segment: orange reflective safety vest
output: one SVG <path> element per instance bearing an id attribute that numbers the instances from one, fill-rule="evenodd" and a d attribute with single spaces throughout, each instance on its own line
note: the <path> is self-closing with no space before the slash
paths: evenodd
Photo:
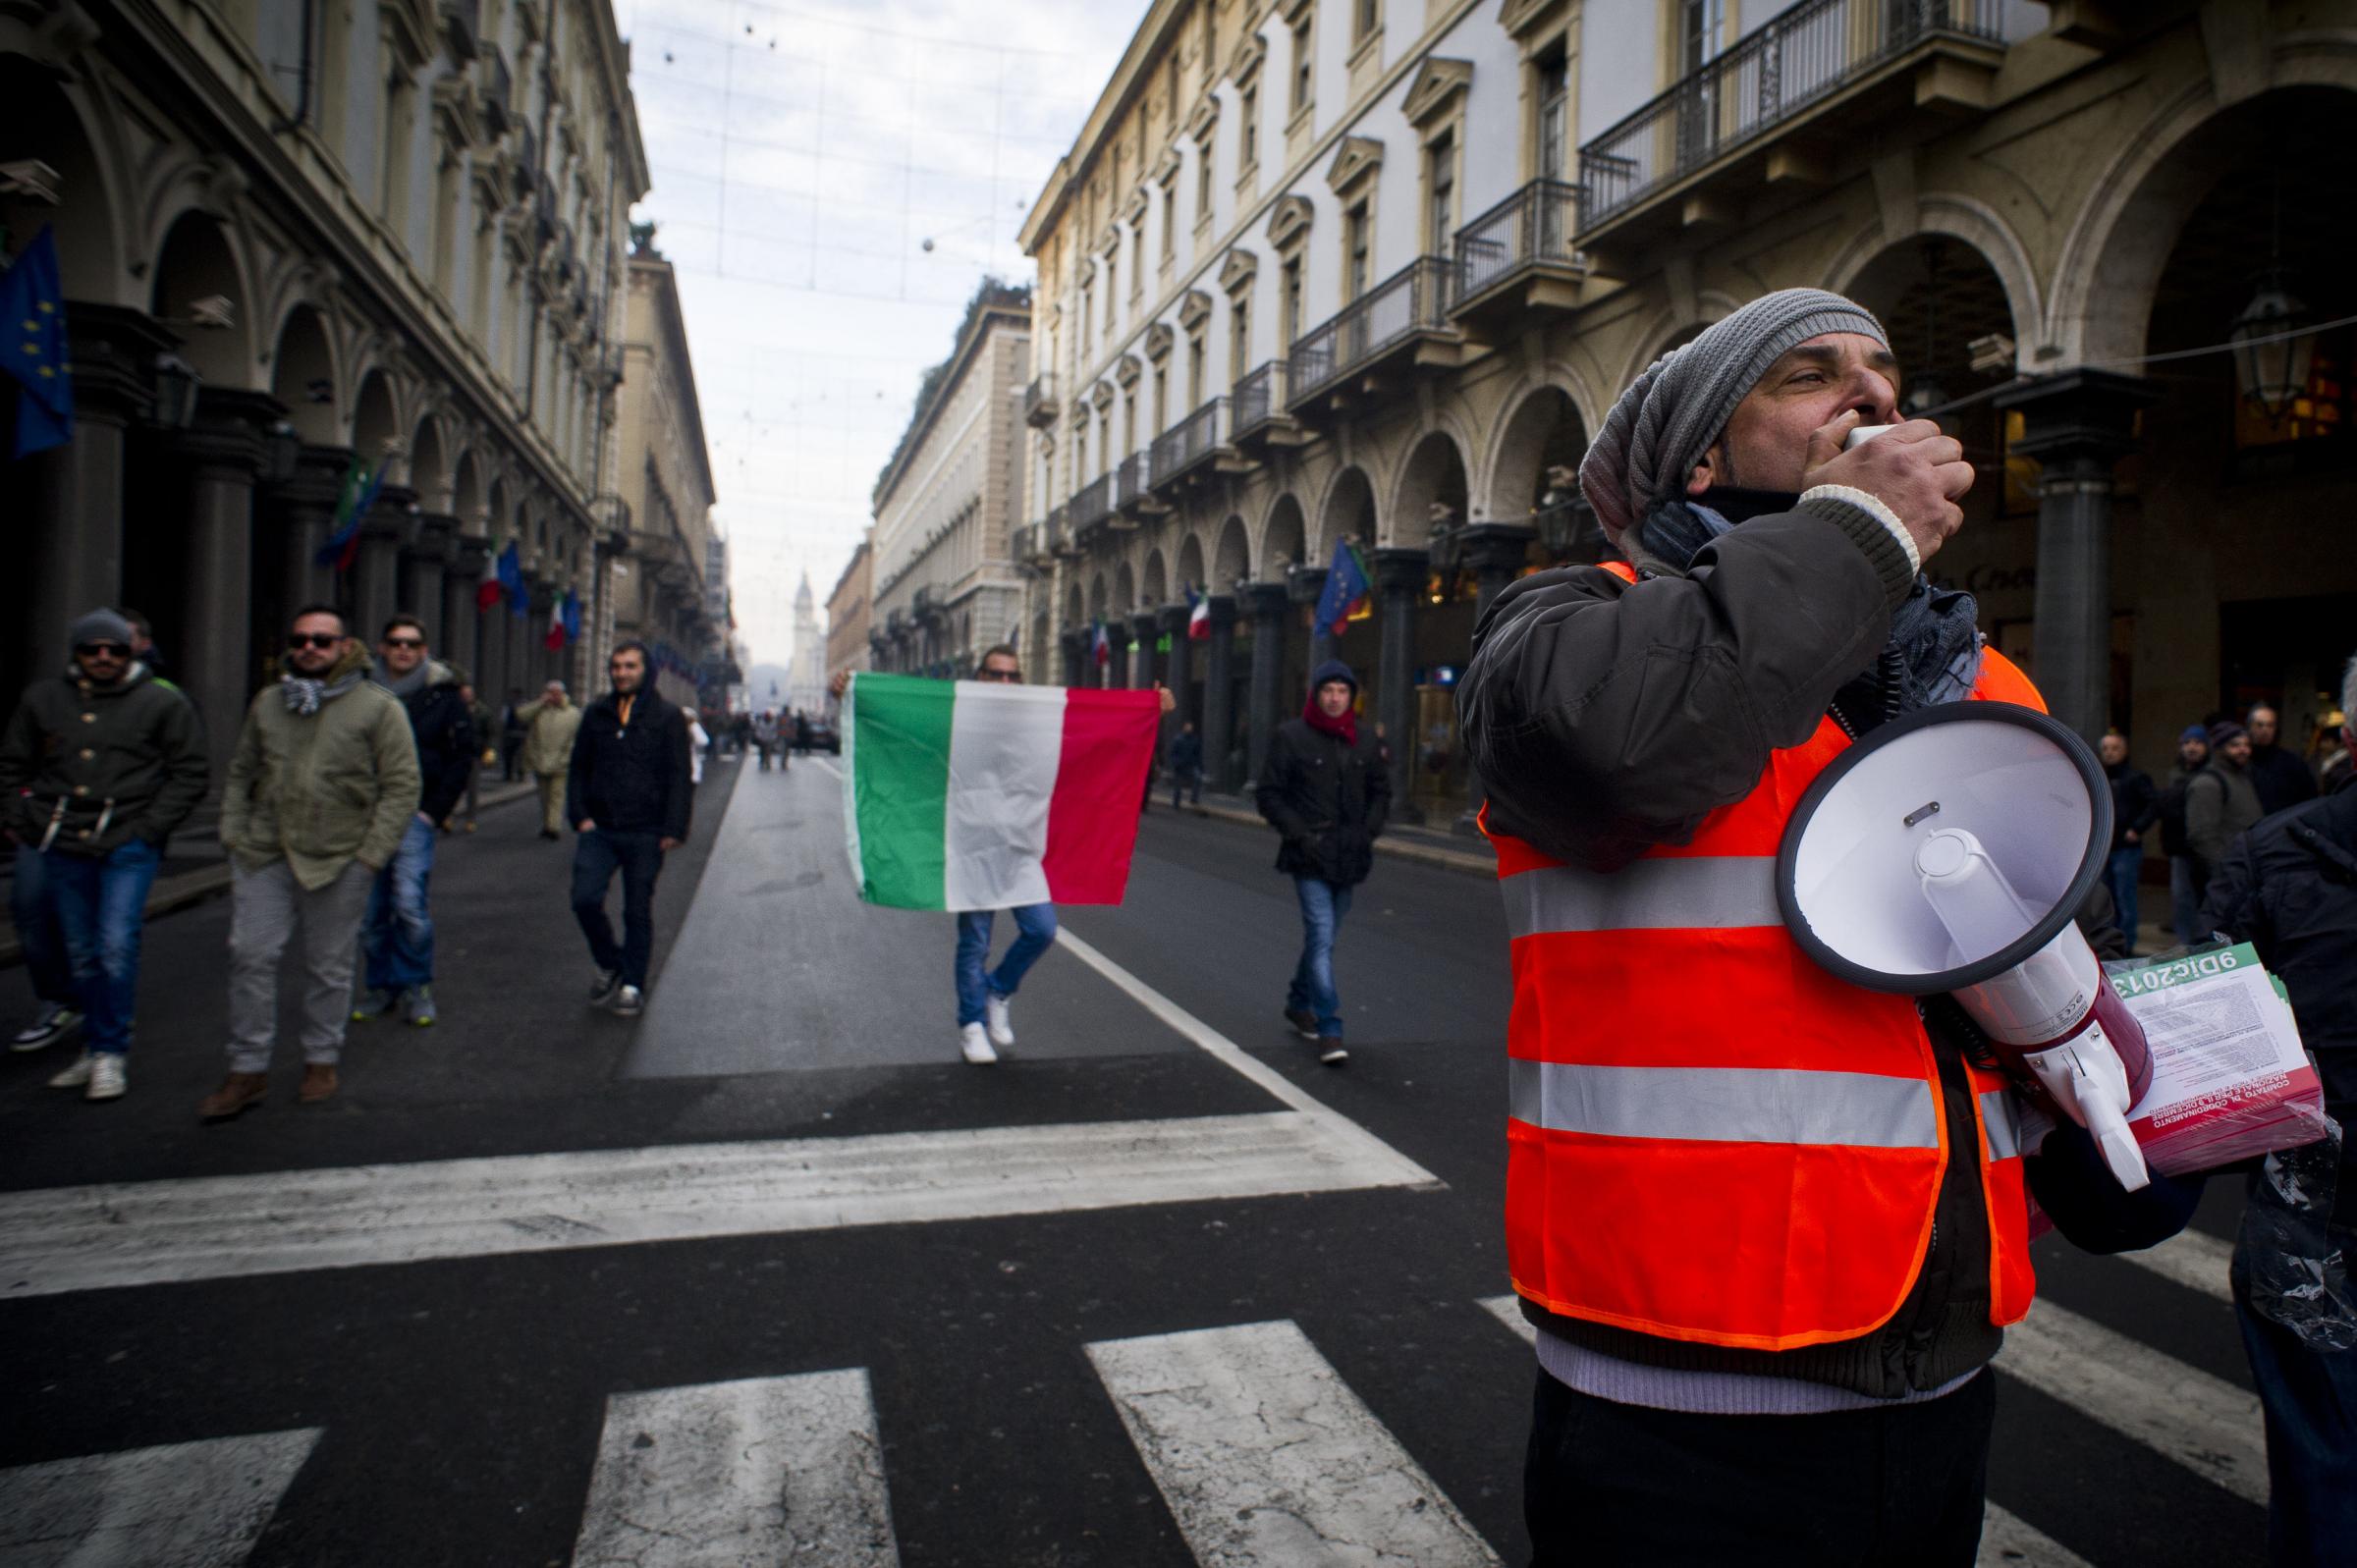
<path id="1" fill-rule="evenodd" d="M 1515 838 L 1491 830 L 1507 908 L 1514 991 L 1509 1027 L 1507 1262 L 1516 1291 L 1549 1312 L 1678 1340 L 1776 1351 L 1863 1336 L 1891 1320 L 1906 1298 L 1924 1262 L 1949 1148 L 1935 1053 L 1914 1000 L 1851 986 L 1814 963 L 1787 933 L 1773 890 L 1775 861 L 1789 816 L 1810 784 L 1851 741 L 1829 716 L 1802 745 L 1776 751 L 1746 798 L 1711 813 L 1689 844 L 1657 846 L 1618 872 L 1600 875 L 1555 861 Z M 2035 1294 L 2018 1126 L 2004 1077 L 1966 1063 L 1980 1144 L 1973 1150 L 1989 1218 L 1991 1321 L 2019 1322 Z M 2019 668 L 1988 649 L 1972 697 L 2046 706 Z"/>

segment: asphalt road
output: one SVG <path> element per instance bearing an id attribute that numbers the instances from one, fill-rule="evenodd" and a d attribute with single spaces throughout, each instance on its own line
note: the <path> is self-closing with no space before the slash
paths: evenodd
<path id="1" fill-rule="evenodd" d="M 658 966 L 647 1015 L 632 1025 L 585 1005 L 588 963 L 565 903 L 570 849 L 537 841 L 529 808 L 505 806 L 445 847 L 436 874 L 439 1025 L 356 1025 L 337 1101 L 297 1108 L 290 1047 L 266 1107 L 230 1125 L 199 1126 L 192 1107 L 222 1072 L 226 903 L 204 903 L 150 928 L 131 1097 L 100 1108 L 41 1088 L 60 1052 L 0 1062 L 0 1557 L 37 1562 L 108 1541 L 124 1561 L 287 1565 L 805 1562 L 1002 1565 L 1516 1561 L 1531 1352 L 1501 1317 L 1503 923 L 1489 884 L 1384 859 L 1345 923 L 1339 961 L 1352 1062 L 1325 1070 L 1278 1019 L 1299 922 L 1264 834 L 1156 809 L 1146 820 L 1125 905 L 1063 911 L 1067 933 L 1014 1003 L 1019 1045 L 992 1070 L 957 1060 L 948 917 L 862 907 L 847 883 L 836 778 L 808 760 L 784 776 L 717 769 L 658 892 Z M 2264 1557 L 2258 1421 L 2218 1258 L 2240 1194 L 2214 1191 L 2196 1236 L 2156 1261 L 2095 1260 L 2041 1243 L 2041 1306 L 2001 1358 L 1988 1562 L 2230 1566 Z M 22 970 L 0 974 L 0 1018 L 30 1008 Z"/>

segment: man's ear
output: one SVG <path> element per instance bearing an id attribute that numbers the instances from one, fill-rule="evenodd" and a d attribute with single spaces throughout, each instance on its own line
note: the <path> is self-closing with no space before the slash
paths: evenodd
<path id="1" fill-rule="evenodd" d="M 1691 496 L 1701 496 L 1717 481 L 1717 460 L 1721 448 L 1715 443 L 1696 464 L 1685 486 L 1686 493 Z"/>

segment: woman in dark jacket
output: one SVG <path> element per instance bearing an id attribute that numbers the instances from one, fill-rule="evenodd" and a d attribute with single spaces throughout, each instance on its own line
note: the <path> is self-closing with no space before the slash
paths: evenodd
<path id="1" fill-rule="evenodd" d="M 1309 696 L 1300 717 L 1278 728 L 1255 794 L 1259 811 L 1282 834 L 1277 869 L 1294 878 L 1304 928 L 1304 946 L 1288 989 L 1285 1016 L 1301 1038 L 1319 1043 L 1321 1062 L 1337 1066 L 1347 1060 L 1332 959 L 1335 937 L 1355 888 L 1370 872 L 1373 842 L 1388 815 L 1390 783 L 1372 736 L 1359 733 L 1354 710 L 1358 682 L 1347 665 L 1331 659 L 1312 672 Z"/>

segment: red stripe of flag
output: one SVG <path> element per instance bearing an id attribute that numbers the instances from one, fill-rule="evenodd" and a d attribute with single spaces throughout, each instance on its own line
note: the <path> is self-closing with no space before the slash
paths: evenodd
<path id="1" fill-rule="evenodd" d="M 1118 904 L 1124 895 L 1160 712 L 1159 696 L 1151 692 L 1068 687 L 1058 773 L 1050 801 L 1043 868 L 1052 902 Z"/>

